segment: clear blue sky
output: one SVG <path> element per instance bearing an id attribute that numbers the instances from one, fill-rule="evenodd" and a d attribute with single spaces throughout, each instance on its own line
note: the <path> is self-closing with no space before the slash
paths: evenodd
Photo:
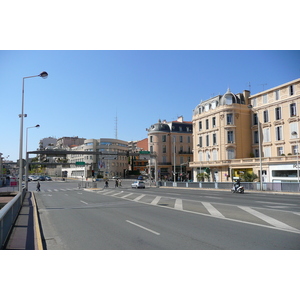
<path id="1" fill-rule="evenodd" d="M 205 100 L 214 95 L 225 93 L 228 87 L 236 94 L 251 86 L 251 95 L 264 89 L 268 89 L 300 77 L 300 51 L 131 51 L 18 51 L 0 51 L 0 96 L 2 129 L 0 133 L 0 152 L 14 160 L 18 159 L 20 121 L 18 116 L 21 112 L 21 100 L 22 78 L 27 76 L 36 75 L 45 70 L 49 73 L 48 79 L 35 78 L 25 79 L 25 113 L 29 115 L 24 120 L 24 129 L 39 124 L 40 128 L 29 129 L 28 151 L 38 148 L 39 140 L 45 137 L 77 136 L 87 138 L 114 138 L 116 133 L 116 116 L 117 119 L 118 138 L 127 141 L 147 138 L 146 128 L 160 119 L 174 120 L 181 115 L 189 122 L 192 118 L 192 111 L 201 100 Z"/>

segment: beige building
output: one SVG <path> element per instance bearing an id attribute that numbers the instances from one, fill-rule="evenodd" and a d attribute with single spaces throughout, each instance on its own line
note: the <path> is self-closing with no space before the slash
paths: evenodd
<path id="1" fill-rule="evenodd" d="M 150 165 L 151 172 L 150 170 L 151 177 L 160 180 L 174 180 L 173 174 L 175 170 L 175 175 L 176 181 L 183 181 L 191 179 L 192 172 L 188 162 L 192 161 L 192 147 L 193 143 L 192 138 L 192 122 L 187 122 L 183 120 L 183 117 L 180 117 L 175 121 L 168 122 L 159 120 L 158 123 L 151 125 L 149 129 L 147 129 L 148 133 L 148 148 L 151 154 Z M 155 169 L 157 173 L 155 175 Z"/>
<path id="2" fill-rule="evenodd" d="M 237 177 L 246 172 L 254 173 L 261 177 L 264 182 L 285 181 L 297 181 L 297 157 L 299 137 L 299 119 L 300 79 L 298 79 L 251 96 L 249 90 L 235 95 L 229 90 L 222 96 L 217 96 L 202 102 L 195 108 L 193 118 L 193 162 L 189 163 L 193 169 L 194 181 L 197 181 L 197 174 L 209 169 L 210 180 L 222 182 L 232 180 L 233 177 Z M 261 144 L 261 151 L 258 150 Z"/>

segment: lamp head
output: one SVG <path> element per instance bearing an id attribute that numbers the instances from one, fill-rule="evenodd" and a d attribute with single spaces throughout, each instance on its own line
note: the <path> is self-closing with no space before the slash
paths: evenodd
<path id="1" fill-rule="evenodd" d="M 44 71 L 38 75 L 44 79 L 46 79 L 48 77 L 48 73 Z"/>
<path id="2" fill-rule="evenodd" d="M 37 128 L 41 126 L 38 124 L 34 127 L 38 127 Z"/>

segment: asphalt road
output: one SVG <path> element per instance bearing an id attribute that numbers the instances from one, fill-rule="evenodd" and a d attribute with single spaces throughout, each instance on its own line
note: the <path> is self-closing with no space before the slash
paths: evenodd
<path id="1" fill-rule="evenodd" d="M 123 181 L 121 188 L 113 188 L 113 181 L 108 189 L 92 190 L 78 189 L 78 182 L 41 182 L 41 192 L 35 192 L 43 235 L 45 249 L 100 249 L 115 250 L 166 249 L 170 250 L 183 249 L 196 250 L 231 249 L 300 249 L 300 195 L 294 195 L 263 193 L 232 194 L 228 191 L 166 188 L 149 188 L 138 190 L 130 188 L 130 182 Z M 29 183 L 29 189 L 34 191 L 36 183 Z"/>

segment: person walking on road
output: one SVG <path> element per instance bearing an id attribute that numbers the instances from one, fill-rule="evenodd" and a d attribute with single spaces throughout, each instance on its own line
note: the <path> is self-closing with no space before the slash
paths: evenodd
<path id="1" fill-rule="evenodd" d="M 38 181 L 36 189 L 36 191 L 40 191 L 40 185 L 39 181 Z"/>
<path id="2" fill-rule="evenodd" d="M 119 187 L 118 186 L 118 179 L 116 179 L 115 184 L 115 188 Z"/>

